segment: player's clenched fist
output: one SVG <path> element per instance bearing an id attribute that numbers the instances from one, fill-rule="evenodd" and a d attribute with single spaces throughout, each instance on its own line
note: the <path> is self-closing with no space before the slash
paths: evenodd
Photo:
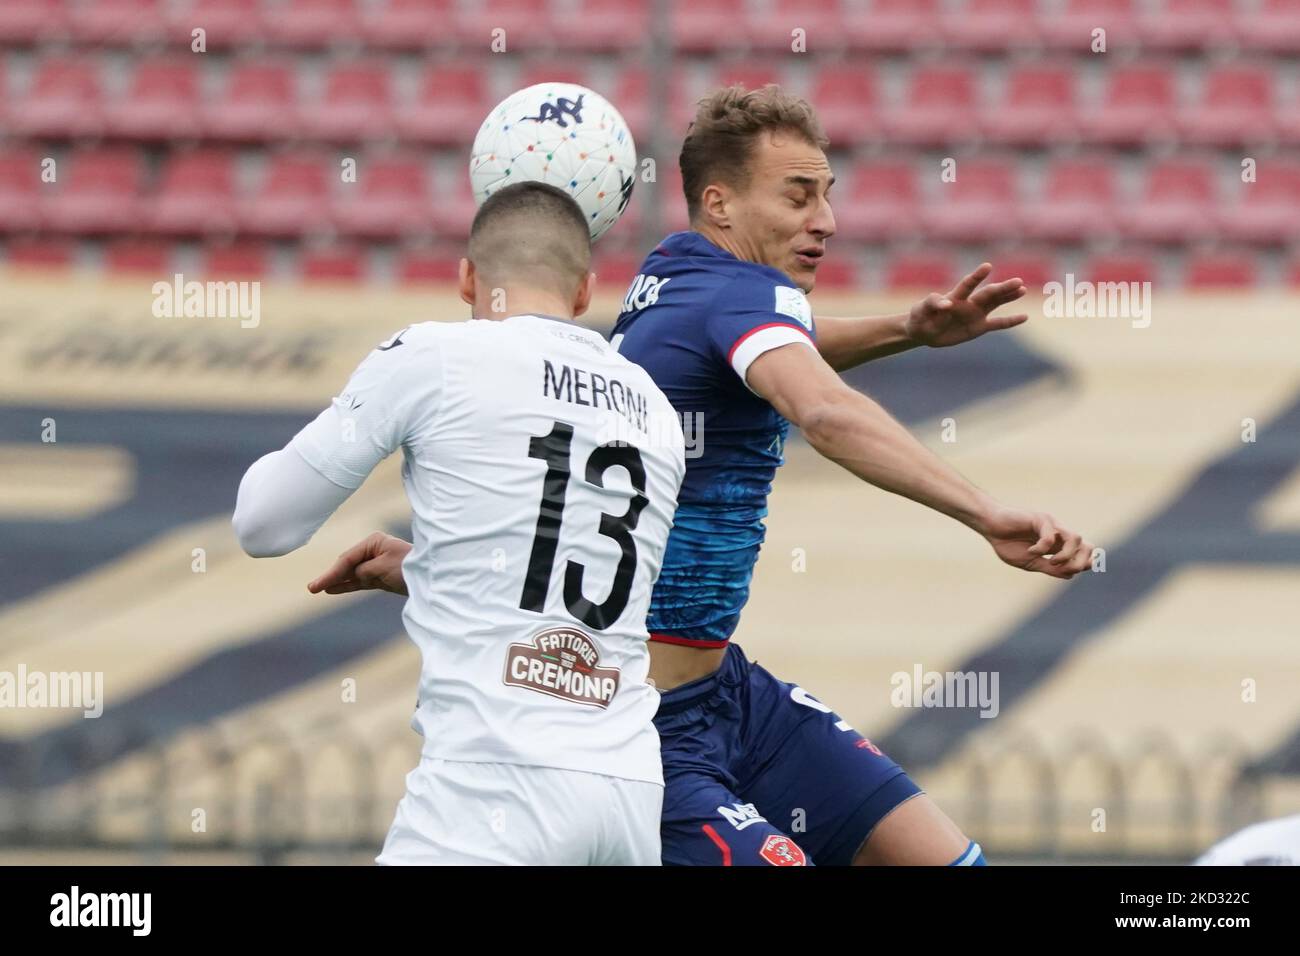
<path id="1" fill-rule="evenodd" d="M 312 593 L 342 594 L 365 589 L 380 589 L 404 595 L 407 591 L 402 571 L 402 561 L 412 548 L 411 543 L 391 535 L 376 531 L 341 554 L 329 569 L 308 584 L 308 590 Z"/>
<path id="2" fill-rule="evenodd" d="M 977 523 L 976 528 L 989 542 L 997 554 L 1004 562 L 1020 569 L 1044 573 L 1057 578 L 1069 579 L 1091 566 L 1094 546 L 1077 533 L 1061 526 L 1051 515 L 1000 506 L 993 509 Z"/>

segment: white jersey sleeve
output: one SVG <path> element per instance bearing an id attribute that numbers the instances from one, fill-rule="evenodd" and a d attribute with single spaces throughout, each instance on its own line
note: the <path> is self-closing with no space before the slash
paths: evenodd
<path id="1" fill-rule="evenodd" d="M 441 381 L 441 356 L 436 335 L 413 336 L 408 327 L 372 351 L 354 373 L 341 394 L 317 418 L 296 435 L 290 444 L 309 465 L 340 487 L 356 490 L 379 463 L 397 450 L 411 433 L 420 429 L 437 411 Z"/>
<path id="2" fill-rule="evenodd" d="M 241 482 L 232 523 L 241 546 L 253 557 L 281 556 L 304 545 L 380 462 L 402 445 L 410 429 L 417 428 L 436 413 L 440 380 L 440 357 L 435 338 L 424 337 L 417 346 L 403 341 L 408 327 L 372 351 L 352 375 L 342 393 L 323 412 L 296 435 L 285 449 L 264 456 L 250 467 Z"/>

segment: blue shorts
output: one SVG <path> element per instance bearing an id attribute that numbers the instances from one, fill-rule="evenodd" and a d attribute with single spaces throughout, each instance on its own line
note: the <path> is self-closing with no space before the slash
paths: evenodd
<path id="1" fill-rule="evenodd" d="M 665 787 L 661 831 L 664 865 L 848 865 L 881 818 L 921 791 L 905 772 L 868 740 L 796 685 L 779 681 L 731 643 L 717 672 L 664 693 L 655 721 L 661 740 Z"/>

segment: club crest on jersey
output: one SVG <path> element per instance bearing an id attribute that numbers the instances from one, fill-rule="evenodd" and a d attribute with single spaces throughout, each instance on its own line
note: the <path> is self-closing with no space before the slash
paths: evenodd
<path id="1" fill-rule="evenodd" d="M 789 837 L 783 834 L 774 834 L 767 837 L 760 850 L 760 856 L 770 864 L 776 866 L 807 866 L 806 857 L 803 850 Z"/>
<path id="2" fill-rule="evenodd" d="M 529 643 L 514 643 L 509 646 L 506 657 L 503 681 L 507 686 L 521 687 L 572 702 L 606 708 L 618 690 L 621 670 L 611 667 L 601 668 L 598 648 L 590 637 L 576 628 L 560 627 L 545 630 L 534 636 Z"/>

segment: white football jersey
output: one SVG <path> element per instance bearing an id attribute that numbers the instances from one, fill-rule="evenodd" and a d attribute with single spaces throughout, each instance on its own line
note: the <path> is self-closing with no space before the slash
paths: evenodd
<path id="1" fill-rule="evenodd" d="M 414 546 L 402 567 L 409 594 L 403 620 L 423 659 L 418 708 L 411 725 L 425 737 L 424 755 L 445 760 L 508 763 L 577 770 L 662 784 L 658 737 L 652 723 L 660 696 L 646 680 L 649 664 L 645 618 L 669 532 L 686 463 L 680 419 L 644 370 L 619 355 L 600 334 L 564 319 L 531 316 L 412 325 L 378 347 L 360 364 L 343 393 L 290 443 L 318 472 L 343 487 L 356 488 L 382 459 L 401 447 L 404 483 L 413 511 Z"/>
<path id="2" fill-rule="evenodd" d="M 1295 815 L 1249 826 L 1231 835 L 1212 847 L 1196 861 L 1197 865 L 1249 866 L 1254 865 L 1300 865 L 1300 815 Z"/>

